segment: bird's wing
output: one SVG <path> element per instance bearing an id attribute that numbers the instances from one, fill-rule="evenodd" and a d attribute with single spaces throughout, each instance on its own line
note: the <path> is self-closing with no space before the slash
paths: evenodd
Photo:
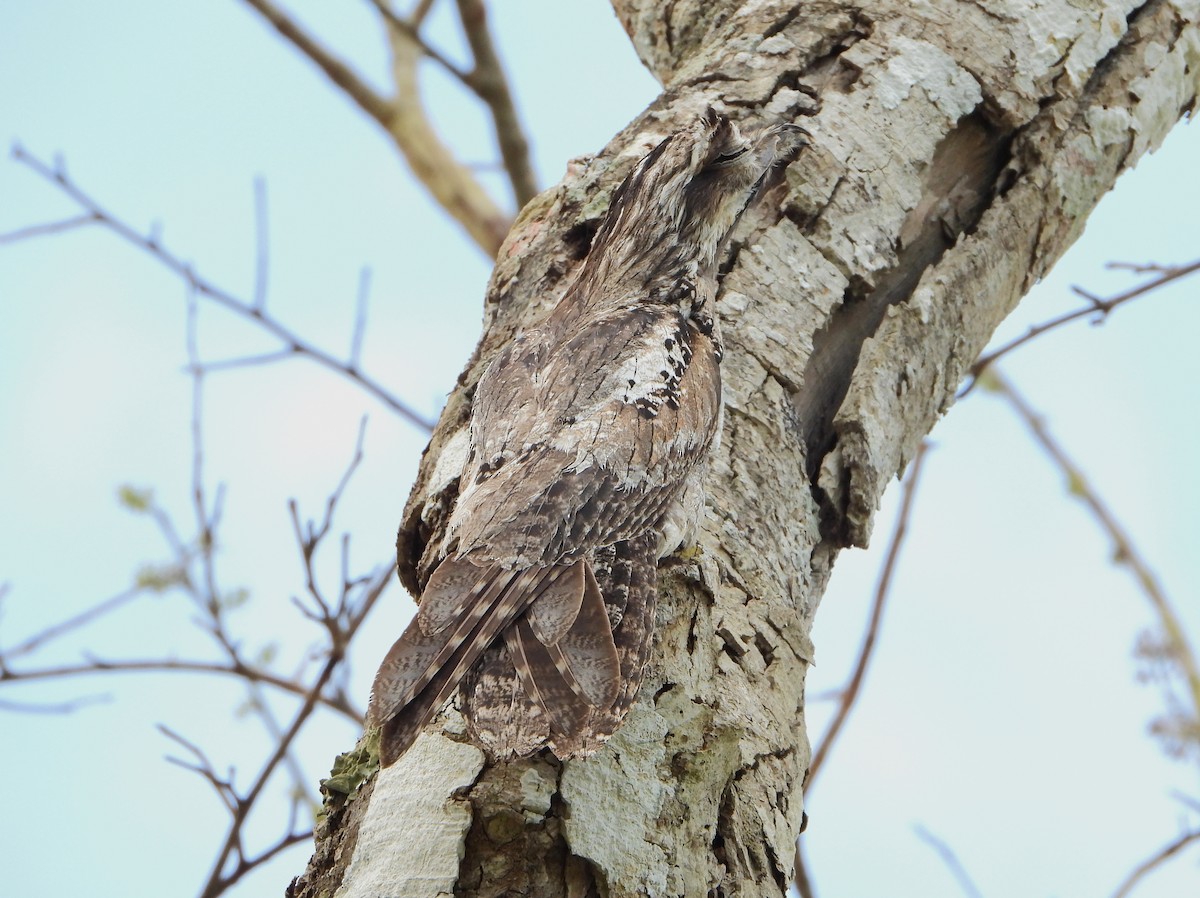
<path id="1" fill-rule="evenodd" d="M 713 343 L 671 306 L 630 305 L 593 320 L 549 350 L 535 338 L 492 367 L 479 386 L 473 423 L 473 456 L 464 473 L 460 496 L 451 524 L 458 537 L 458 555 L 511 565 L 548 564 L 638 535 L 657 525 L 694 465 L 703 457 L 715 434 L 720 404 L 720 368 Z"/>

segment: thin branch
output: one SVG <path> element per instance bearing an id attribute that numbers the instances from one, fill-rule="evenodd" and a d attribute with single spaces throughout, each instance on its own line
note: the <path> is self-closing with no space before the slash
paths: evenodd
<path id="1" fill-rule="evenodd" d="M 807 866 L 802 847 L 801 839 L 797 839 L 794 855 L 794 864 L 795 870 L 793 880 L 797 892 L 801 898 L 815 898 L 815 892 L 810 878 L 808 874 Z"/>
<path id="2" fill-rule="evenodd" d="M 448 146 L 442 141 L 427 114 L 422 101 L 418 69 L 422 51 L 407 29 L 391 27 L 389 31 L 394 89 L 395 114 L 388 131 L 414 174 L 442 208 L 466 230 L 468 234 L 491 258 L 495 258 L 511 225 L 512 217 L 501 209 L 472 172 L 458 161 Z"/>
<path id="3" fill-rule="evenodd" d="M 506 74 L 498 56 L 488 26 L 486 8 L 482 0 L 457 0 L 459 17 L 474 59 L 474 69 L 470 77 L 477 93 L 487 106 L 491 116 L 498 146 L 512 189 L 517 208 L 522 208 L 538 191 L 529 156 L 529 144 L 518 116 Z"/>
<path id="4" fill-rule="evenodd" d="M 480 246 L 494 259 L 511 222 L 466 168 L 456 162 L 426 119 L 416 87 L 416 64 L 421 56 L 432 59 L 478 94 L 472 75 L 466 74 L 422 39 L 416 26 L 396 15 L 383 0 L 371 0 L 388 24 L 393 47 L 394 96 L 389 100 L 381 96 L 347 65 L 271 0 L 243 0 L 316 65 L 359 106 L 388 132 L 407 160 L 414 173 L 452 217 L 459 221 Z"/>
<path id="5" fill-rule="evenodd" d="M 866 671 L 878 637 L 882 616 L 899 556 L 907 531 L 912 511 L 914 497 L 929 443 L 921 443 L 912 462 L 912 468 L 905 482 L 902 502 L 895 528 L 877 586 L 869 622 L 852 675 L 842 694 L 840 704 L 833 720 L 819 746 L 813 754 L 805 785 L 806 791 L 811 790 L 814 782 L 846 722 L 863 686 Z"/>
<path id="6" fill-rule="evenodd" d="M 1175 270 L 1180 266 L 1172 265 L 1165 265 L 1157 263 L 1137 263 L 1114 261 L 1106 263 L 1105 268 L 1112 270 L 1122 270 L 1137 274 L 1153 274 L 1168 273 Z"/>
<path id="7" fill-rule="evenodd" d="M 15 243 L 25 240 L 50 235 L 57 235 L 81 227 L 97 223 L 99 219 L 93 214 L 85 214 L 64 219 L 25 227 L 0 235 L 0 245 Z"/>
<path id="8" fill-rule="evenodd" d="M 267 297 L 269 264 L 268 216 L 266 186 L 265 180 L 260 177 L 254 180 L 256 252 L 255 257 L 255 284 L 252 308 L 260 313 L 265 309 Z"/>
<path id="9" fill-rule="evenodd" d="M 324 518 L 318 526 L 310 519 L 305 526 L 301 525 L 297 500 L 290 499 L 288 505 L 298 546 L 300 550 L 305 572 L 307 590 L 312 597 L 319 611 L 316 615 L 296 602 L 302 613 L 311 619 L 329 626 L 332 638 L 337 638 L 336 628 L 331 626 L 337 615 L 321 594 L 317 586 L 313 563 L 317 547 L 330 530 L 336 507 L 363 458 L 367 419 L 365 415 L 361 421 L 353 455 L 338 484 L 327 500 Z M 344 602 L 349 585 L 343 573 L 342 601 Z"/>
<path id="10" fill-rule="evenodd" d="M 1165 846 L 1158 852 L 1137 866 L 1113 894 L 1113 898 L 1126 898 L 1144 878 L 1172 857 L 1194 842 L 1200 841 L 1200 829 L 1187 833 Z"/>
<path id="11" fill-rule="evenodd" d="M 1200 812 L 1200 800 L 1192 797 L 1178 790 L 1173 790 L 1172 795 L 1175 799 L 1194 811 Z"/>
<path id="12" fill-rule="evenodd" d="M 111 702 L 111 696 L 104 694 L 84 696 L 61 702 L 32 703 L 16 702 L 4 700 L 0 702 L 0 711 L 15 713 L 64 715 L 73 713 L 86 706 Z"/>
<path id="13" fill-rule="evenodd" d="M 253 858 L 241 857 L 236 867 L 222 878 L 223 886 L 222 891 L 236 884 L 243 876 L 262 864 L 268 861 L 284 850 L 298 844 L 310 841 L 314 832 L 310 829 L 300 832 L 291 832 L 278 841 L 275 845 Z"/>
<path id="14" fill-rule="evenodd" d="M 989 388 L 1006 400 L 1025 424 L 1033 437 L 1064 475 L 1070 492 L 1084 503 L 1113 543 L 1115 560 L 1127 565 L 1156 613 L 1169 647 L 1169 656 L 1177 665 L 1186 683 L 1194 717 L 1200 720 L 1200 671 L 1195 654 L 1187 639 L 1185 628 L 1151 568 L 1109 508 L 1089 483 L 1081 470 L 1050 434 L 1043 419 L 1008 381 L 994 371 L 989 374 Z"/>
<path id="15" fill-rule="evenodd" d="M 167 761 L 199 775 L 211 784 L 228 810 L 233 814 L 239 801 L 238 797 L 231 781 L 232 771 L 229 777 L 221 777 L 216 771 L 206 754 L 197 745 L 163 724 L 158 724 L 157 729 L 167 738 L 176 743 L 195 758 L 193 763 L 168 755 Z"/>
<path id="16" fill-rule="evenodd" d="M 352 370 L 358 371 L 361 363 L 362 346 L 366 328 L 370 287 L 371 283 L 371 269 L 365 266 L 360 273 L 354 326 L 349 357 L 349 365 Z"/>
<path id="17" fill-rule="evenodd" d="M 248 815 L 276 768 L 288 754 L 297 735 L 318 704 L 320 696 L 335 669 L 343 660 L 342 650 L 336 645 L 331 647 L 330 654 L 318 677 L 310 688 L 305 700 L 247 793 L 238 800 L 225 842 L 214 864 L 207 883 L 201 893 L 202 898 L 215 898 L 227 889 L 231 882 L 223 873 L 230 857 L 236 852 L 240 853 L 240 833 Z"/>
<path id="18" fill-rule="evenodd" d="M 107 673 L 200 673 L 230 676 L 238 679 L 266 684 L 293 695 L 306 696 L 309 690 L 301 684 L 238 660 L 227 663 L 167 658 L 161 659 L 127 659 L 109 660 L 92 658 L 85 662 L 23 671 L 7 669 L 0 671 L 0 683 L 58 679 Z M 322 705 L 344 716 L 353 723 L 361 724 L 364 718 L 362 712 L 350 705 L 344 697 L 322 696 L 319 700 Z"/>
<path id="19" fill-rule="evenodd" d="M 300 351 L 293 349 L 285 349 L 271 352 L 201 362 L 197 367 L 201 373 L 210 373 L 272 364 L 295 357 Z M 188 371 L 193 370 L 189 365 Z"/>
<path id="20" fill-rule="evenodd" d="M 920 825 L 914 827 L 915 834 L 933 848 L 959 884 L 964 894 L 970 898 L 982 898 L 982 894 L 974 883 L 950 846 Z"/>
<path id="21" fill-rule="evenodd" d="M 1046 332 L 1078 319 L 1095 315 L 1104 318 L 1118 306 L 1155 290 L 1171 282 L 1200 270 L 1200 260 L 1189 264 L 1166 268 L 1159 266 L 1137 266 L 1124 263 L 1110 263 L 1109 268 L 1123 268 L 1140 273 L 1161 272 L 1159 276 L 1139 286 L 1105 300 L 1100 299 L 1078 287 L 1072 288 L 1075 293 L 1088 300 L 1088 305 L 1031 327 L 1024 335 L 979 358 L 968 370 L 973 380 L 960 393 L 960 398 L 970 392 L 977 384 L 981 374 L 997 360 Z"/>
<path id="22" fill-rule="evenodd" d="M 357 369 L 308 343 L 263 310 L 218 287 L 195 272 L 190 265 L 164 247 L 156 235 L 145 236 L 101 206 L 61 171 L 50 167 L 18 146 L 13 151 L 14 158 L 54 185 L 98 222 L 128 243 L 142 250 L 179 277 L 199 295 L 249 320 L 281 341 L 290 353 L 304 355 L 319 364 L 347 377 L 399 415 L 428 433 L 433 431 L 433 423 L 406 405 L 380 384 Z"/>
<path id="23" fill-rule="evenodd" d="M 255 10 L 283 37 L 291 43 L 320 68 L 333 83 L 340 88 L 369 115 L 385 127 L 389 127 L 394 110 L 394 105 L 375 91 L 346 63 L 337 57 L 310 34 L 297 22 L 270 0 L 243 0 L 246 4 Z"/>
<path id="24" fill-rule="evenodd" d="M 420 49 L 422 54 L 439 65 L 449 74 L 473 92 L 477 92 L 470 74 L 464 71 L 425 41 L 419 32 L 419 27 L 429 10 L 431 3 L 421 3 L 409 19 L 402 18 L 391 7 L 388 0 L 370 0 L 382 19 L 393 29 L 402 34 Z"/>
<path id="25" fill-rule="evenodd" d="M 419 28 L 431 10 L 435 0 L 419 0 L 407 19 L 413 28 Z"/>
<path id="26" fill-rule="evenodd" d="M 142 590 L 136 587 L 132 587 L 124 591 L 101 601 L 79 613 L 58 623 L 52 625 L 13 647 L 0 652 L 0 671 L 6 662 L 13 658 L 30 653 L 42 645 L 71 631 L 83 627 L 97 619 L 110 613 L 127 604 L 141 594 Z"/>

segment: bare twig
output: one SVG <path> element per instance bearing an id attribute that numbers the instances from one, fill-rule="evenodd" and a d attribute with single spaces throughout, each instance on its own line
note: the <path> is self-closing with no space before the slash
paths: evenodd
<path id="1" fill-rule="evenodd" d="M 504 134 L 500 135 L 502 155 L 514 161 L 509 172 L 521 180 L 513 185 L 520 205 L 524 203 L 528 186 L 521 172 L 518 134 L 510 97 L 506 108 L 501 93 L 508 94 L 502 74 L 499 81 L 494 74 L 481 82 L 476 72 L 466 73 L 421 38 L 418 21 L 407 20 L 396 14 L 386 0 L 370 0 L 387 26 L 392 45 L 394 94 L 386 100 L 271 0 L 244 0 L 386 130 L 416 175 L 442 207 L 465 228 L 470 236 L 491 258 L 495 256 L 512 220 L 500 209 L 466 167 L 457 162 L 431 126 L 422 106 L 417 78 L 417 64 L 422 56 L 435 62 L 488 104 L 499 125 L 504 122 Z"/>
<path id="2" fill-rule="evenodd" d="M 0 235 L 0 245 L 15 243 L 25 240 L 44 236 L 60 234 L 80 227 L 97 223 L 99 219 L 93 214 L 85 214 L 64 219 L 25 227 Z"/>
<path id="3" fill-rule="evenodd" d="M 802 847 L 802 841 L 798 838 L 794 854 L 794 864 L 795 870 L 793 881 L 797 892 L 801 898 L 815 898 L 815 893 L 807 870 L 807 866 Z"/>
<path id="4" fill-rule="evenodd" d="M 297 355 L 297 351 L 289 349 L 223 359 L 202 361 L 199 365 L 201 373 L 210 373 L 272 364 L 280 361 L 284 361 Z"/>
<path id="5" fill-rule="evenodd" d="M 349 357 L 349 364 L 352 370 L 358 371 L 361 363 L 362 346 L 366 327 L 369 296 L 371 281 L 371 269 L 365 267 L 360 271 L 359 287 L 356 306 L 356 311 Z"/>
<path id="6" fill-rule="evenodd" d="M 312 839 L 314 832 L 310 829 L 294 833 L 289 826 L 289 834 L 280 839 L 275 845 L 256 856 L 250 857 L 241 856 L 236 866 L 222 877 L 222 891 L 226 890 L 236 884 L 243 876 L 262 864 L 266 862 L 284 850 L 295 845 L 308 842 Z"/>
<path id="7" fill-rule="evenodd" d="M 232 813 L 236 809 L 238 798 L 230 777 L 223 777 L 217 774 L 210 760 L 201 748 L 164 724 L 158 724 L 157 728 L 161 734 L 181 747 L 194 757 L 196 761 L 190 762 L 171 756 L 166 757 L 169 762 L 200 775 L 212 785 L 226 807 Z"/>
<path id="8" fill-rule="evenodd" d="M 247 793 L 238 798 L 224 844 L 214 864 L 208 880 L 201 894 L 203 898 L 214 898 L 228 888 L 241 874 L 241 869 L 247 860 L 240 850 L 240 833 L 249 813 L 275 770 L 290 750 L 296 737 L 315 708 L 319 697 L 337 669 L 343 662 L 345 648 L 391 579 L 391 569 L 385 571 L 366 587 L 363 599 L 349 614 L 347 631 L 342 640 L 331 643 L 327 659 L 301 707 Z M 228 875 L 224 872 L 230 859 L 236 854 L 240 859 L 238 865 Z"/>
<path id="9" fill-rule="evenodd" d="M 1200 800 L 1184 793 L 1178 790 L 1173 790 L 1172 795 L 1176 800 L 1180 802 L 1193 811 L 1200 812 Z"/>
<path id="10" fill-rule="evenodd" d="M 336 488 L 328 497 L 324 517 L 319 526 L 311 519 L 302 527 L 296 499 L 289 500 L 288 506 L 305 570 L 306 586 L 319 611 L 315 614 L 297 603 L 301 611 L 312 620 L 328 625 L 335 613 L 318 589 L 313 564 L 314 557 L 319 544 L 329 532 L 336 507 L 350 480 L 362 460 L 367 420 L 365 416 L 361 421 L 353 455 Z M 344 574 L 342 597 L 344 601 L 348 584 Z"/>
<path id="11" fill-rule="evenodd" d="M 320 68 L 333 83 L 340 88 L 369 115 L 385 127 L 389 127 L 394 110 L 394 105 L 376 92 L 345 62 L 338 58 L 297 22 L 270 0 L 243 0 L 246 4 L 255 10 L 283 37 L 291 43 Z"/>
<path id="12" fill-rule="evenodd" d="M 860 693 L 879 632 L 884 608 L 899 555 L 905 538 L 922 467 L 929 443 L 921 443 L 912 462 L 912 468 L 905 482 L 902 504 L 877 587 L 868 626 L 850 680 L 841 695 L 840 704 L 834 718 L 825 735 L 812 757 L 805 785 L 806 791 L 810 791 L 815 780 L 845 724 Z"/>
<path id="13" fill-rule="evenodd" d="M 955 878 L 963 892 L 969 898 L 982 898 L 982 894 L 974 883 L 950 846 L 920 825 L 916 825 L 914 829 L 916 835 L 935 850 L 947 868 Z"/>
<path id="14" fill-rule="evenodd" d="M 970 368 L 971 382 L 959 393 L 960 397 L 964 396 L 976 386 L 982 373 L 997 360 L 1046 332 L 1078 319 L 1096 315 L 1103 319 L 1117 307 L 1172 282 L 1200 270 L 1200 260 L 1183 266 L 1166 267 L 1154 265 L 1133 265 L 1126 263 L 1110 263 L 1109 268 L 1123 268 L 1139 273 L 1159 272 L 1160 276 L 1145 283 L 1108 299 L 1100 299 L 1078 287 L 1072 287 L 1073 291 L 1088 301 L 1086 306 L 1031 327 L 1024 335 L 979 358 Z"/>
<path id="15" fill-rule="evenodd" d="M 431 10 L 433 5 L 436 0 L 418 0 L 416 5 L 408 17 L 408 22 L 415 28 L 419 28 Z M 378 7 L 382 5 L 386 8 L 386 0 L 371 0 Z"/>
<path id="16" fill-rule="evenodd" d="M 497 54 L 487 23 L 487 13 L 483 0 L 457 0 L 459 17 L 474 59 L 474 68 L 469 78 L 478 95 L 488 107 L 492 119 L 498 147 L 512 188 L 517 208 L 523 207 L 538 191 L 530 161 L 528 141 L 518 117 L 506 74 Z"/>
<path id="17" fill-rule="evenodd" d="M 27 670 L 0 670 L 0 682 L 24 682 L 59 679 L 100 674 L 133 673 L 199 673 L 234 677 L 240 680 L 263 683 L 293 695 L 305 696 L 309 689 L 300 683 L 262 669 L 239 659 L 222 662 L 167 658 L 157 659 L 107 659 L 89 658 L 86 662 Z M 320 696 L 320 704 L 340 714 L 357 725 L 363 721 L 363 713 L 348 703 L 344 696 Z"/>
<path id="18" fill-rule="evenodd" d="M 303 356 L 350 379 L 402 417 L 427 432 L 432 432 L 434 424 L 404 403 L 379 383 L 354 366 L 338 359 L 304 340 L 252 301 L 248 302 L 217 286 L 196 273 L 189 264 L 164 247 L 156 235 L 144 235 L 108 211 L 59 170 L 51 167 L 18 146 L 13 151 L 14 158 L 54 185 L 88 214 L 93 219 L 128 243 L 144 251 L 183 280 L 197 294 L 247 319 L 280 340 L 289 354 Z M 289 357 L 281 353 L 278 358 Z"/>
<path id="19" fill-rule="evenodd" d="M 136 587 L 132 587 L 97 603 L 89 608 L 69 618 L 48 627 L 13 647 L 0 652 L 0 680 L 3 680 L 7 662 L 16 657 L 30 653 L 44 644 L 69 632 L 83 627 L 129 603 L 144 591 Z"/>
<path id="20" fill-rule="evenodd" d="M 1200 840 L 1200 830 L 1195 830 L 1184 834 L 1164 847 L 1133 870 L 1113 894 L 1113 898 L 1126 898 L 1144 878 L 1168 860 L 1191 844 Z"/>
<path id="21" fill-rule="evenodd" d="M 255 284 L 252 308 L 260 313 L 265 309 L 267 298 L 269 263 L 268 218 L 266 183 L 261 177 L 254 180 L 256 249 L 255 262 Z"/>
<path id="22" fill-rule="evenodd" d="M 392 9 L 387 0 L 370 0 L 382 19 L 393 29 L 402 34 L 419 48 L 422 54 L 436 63 L 466 87 L 475 93 L 476 89 L 469 73 L 465 72 L 425 41 L 419 32 L 420 25 L 432 6 L 431 2 L 422 2 L 408 19 L 401 17 Z"/>
<path id="23" fill-rule="evenodd" d="M 989 375 L 989 387 L 1005 399 L 1025 424 L 1036 441 L 1063 473 L 1071 493 L 1084 503 L 1113 543 L 1115 560 L 1128 566 L 1140 588 L 1154 609 L 1165 637 L 1169 657 L 1178 667 L 1187 688 L 1193 717 L 1200 720 L 1200 671 L 1195 654 L 1187 639 L 1185 629 L 1171 602 L 1160 585 L 1158 579 L 1108 506 L 1090 484 L 1081 470 L 1051 435 L 1042 418 L 1010 383 L 993 370 Z"/>
<path id="24" fill-rule="evenodd" d="M 422 52 L 407 30 L 392 27 L 389 32 L 394 86 L 395 112 L 388 133 L 404 156 L 414 175 L 446 211 L 491 258 L 495 258 L 511 224 L 511 217 L 500 208 L 471 171 L 458 161 L 439 136 L 429 119 L 421 98 L 418 67 Z"/>
<path id="25" fill-rule="evenodd" d="M 0 701 L 0 711 L 29 714 L 46 714 L 63 715 L 73 713 L 84 707 L 107 702 L 112 699 L 107 693 L 98 695 L 84 696 L 61 702 L 30 703 L 7 701 Z"/>

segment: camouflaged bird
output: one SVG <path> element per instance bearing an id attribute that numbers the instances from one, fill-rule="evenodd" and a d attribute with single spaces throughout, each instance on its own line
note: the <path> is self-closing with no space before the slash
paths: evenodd
<path id="1" fill-rule="evenodd" d="M 381 763 L 394 763 L 460 684 L 469 734 L 494 757 L 523 756 L 548 745 L 561 759 L 594 752 L 618 728 L 637 694 L 650 653 L 656 600 L 656 561 L 681 545 L 702 509 L 701 480 L 720 427 L 722 351 L 714 304 L 718 254 L 775 162 L 801 143 L 802 129 L 786 124 L 743 135 L 729 119 L 711 110 L 693 125 L 666 138 L 641 160 L 616 192 L 575 280 L 543 323 L 517 337 L 487 368 L 474 396 L 469 451 L 447 535 L 448 555 L 433 572 L 423 592 L 417 615 L 383 661 L 373 686 L 368 722 L 381 728 Z"/>

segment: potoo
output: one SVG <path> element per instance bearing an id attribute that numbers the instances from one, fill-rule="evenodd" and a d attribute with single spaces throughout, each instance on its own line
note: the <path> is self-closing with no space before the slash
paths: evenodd
<path id="1" fill-rule="evenodd" d="M 521 334 L 490 364 L 474 395 L 468 454 L 447 535 L 448 552 L 425 586 L 416 617 L 385 657 L 374 681 L 368 722 L 381 728 L 381 763 L 392 764 L 461 684 L 461 705 L 471 737 L 494 757 L 526 755 L 548 744 L 560 759 L 589 754 L 615 732 L 635 699 L 650 654 L 656 601 L 656 561 L 686 541 L 703 507 L 702 479 L 721 419 L 721 343 L 714 306 L 718 254 L 772 167 L 801 143 L 802 129 L 786 124 L 744 134 L 729 119 L 711 110 L 693 125 L 666 138 L 642 159 L 616 191 L 587 257 L 561 301 L 540 325 Z"/>

